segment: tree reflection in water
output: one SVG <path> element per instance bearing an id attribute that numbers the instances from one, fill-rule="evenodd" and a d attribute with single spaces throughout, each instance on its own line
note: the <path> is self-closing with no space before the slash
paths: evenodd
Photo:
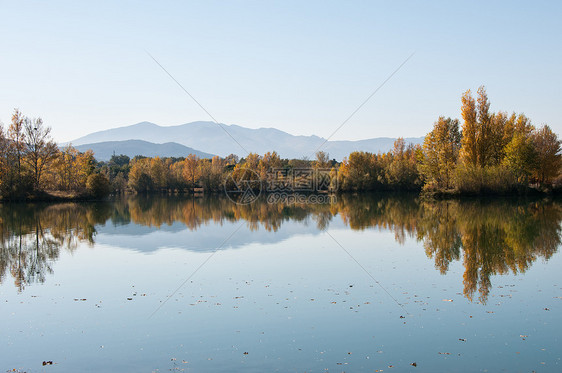
<path id="1" fill-rule="evenodd" d="M 251 231 L 260 229 L 275 232 L 288 220 L 301 222 L 314 221 L 320 230 L 328 228 L 332 219 L 341 218 L 353 231 L 374 228 L 393 230 L 397 242 L 403 244 L 408 236 L 422 242 L 427 256 L 435 261 L 435 267 L 445 275 L 451 262 L 462 260 L 465 269 L 463 279 L 465 296 L 471 301 L 478 290 L 480 302 L 486 303 L 490 291 L 492 274 L 524 273 L 538 257 L 547 260 L 556 252 L 560 242 L 560 222 L 562 218 L 562 207 L 559 202 L 550 200 L 514 200 L 508 199 L 480 200 L 421 201 L 412 196 L 362 195 L 341 195 L 333 205 L 314 204 L 302 205 L 269 204 L 265 200 L 246 205 L 237 205 L 224 198 L 190 198 L 135 196 L 105 203 L 33 205 L 0 205 L 0 282 L 11 276 L 20 292 L 29 283 L 44 282 L 47 274 L 53 272 L 52 263 L 58 259 L 61 249 L 73 252 L 81 241 L 93 245 L 95 240 L 96 226 L 108 222 L 115 225 L 137 224 L 155 227 L 181 222 L 192 231 L 210 222 L 218 225 L 244 220 Z"/>

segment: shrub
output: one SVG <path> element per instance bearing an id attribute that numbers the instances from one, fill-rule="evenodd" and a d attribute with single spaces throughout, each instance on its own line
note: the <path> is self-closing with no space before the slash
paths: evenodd
<path id="1" fill-rule="evenodd" d="M 521 188 L 521 186 L 514 174 L 506 166 L 474 167 L 467 167 L 460 164 L 457 168 L 455 178 L 455 185 L 457 190 L 462 193 L 472 194 L 487 193 L 505 193 L 514 192 Z"/>
<path id="2" fill-rule="evenodd" d="M 110 192 L 110 184 L 108 179 L 103 175 L 98 173 L 96 174 L 91 174 L 87 179 L 86 186 L 88 194 L 96 198 L 102 198 L 107 196 Z"/>

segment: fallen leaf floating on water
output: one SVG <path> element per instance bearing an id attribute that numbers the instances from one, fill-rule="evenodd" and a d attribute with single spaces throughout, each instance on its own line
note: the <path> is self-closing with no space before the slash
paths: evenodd
<path id="1" fill-rule="evenodd" d="M 247 352 L 242 353 L 245 355 L 246 355 L 250 354 Z"/>
<path id="2" fill-rule="evenodd" d="M 134 298 L 127 298 L 128 301 L 129 299 L 129 301 L 133 299 Z"/>
<path id="3" fill-rule="evenodd" d="M 49 365 L 53 365 L 53 361 L 43 361 L 42 364 L 44 366 Z"/>
<path id="4" fill-rule="evenodd" d="M 416 367 L 417 367 L 417 363 L 415 362 L 414 362 L 409 365 Z"/>
<path id="5" fill-rule="evenodd" d="M 401 315 L 400 318 L 402 319 L 406 317 Z"/>
<path id="6" fill-rule="evenodd" d="M 443 299 L 443 301 L 449 302 L 453 302 L 453 300 L 451 299 Z"/>
<path id="7" fill-rule="evenodd" d="M 438 354 L 445 355 L 451 355 L 451 353 L 447 352 L 438 352 Z"/>
<path id="8" fill-rule="evenodd" d="M 468 340 L 464 338 L 459 338 L 459 342 L 460 341 L 466 342 Z"/>
<path id="9" fill-rule="evenodd" d="M 549 311 L 551 310 L 548 308 L 544 308 L 544 310 Z"/>

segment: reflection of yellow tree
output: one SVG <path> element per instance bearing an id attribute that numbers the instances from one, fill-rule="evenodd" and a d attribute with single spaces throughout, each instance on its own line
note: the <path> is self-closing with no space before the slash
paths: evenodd
<path id="1" fill-rule="evenodd" d="M 422 242 L 427 256 L 435 261 L 435 266 L 443 275 L 447 272 L 451 263 L 462 259 L 465 270 L 463 275 L 464 295 L 471 300 L 478 291 L 480 302 L 486 302 L 491 288 L 491 275 L 525 272 L 537 258 L 550 259 L 560 244 L 560 222 L 562 218 L 562 208 L 558 203 L 550 201 L 519 202 L 506 200 L 492 201 L 420 201 L 413 197 L 404 196 L 356 195 L 340 195 L 334 204 L 273 204 L 261 199 L 251 204 L 238 205 L 225 198 L 183 198 L 171 196 L 163 197 L 138 195 L 103 204 L 59 204 L 47 206 L 0 205 L 0 282 L 10 273 L 19 288 L 32 281 L 44 281 L 46 274 L 52 271 L 51 263 L 58 258 L 60 249 L 74 250 L 80 242 L 94 243 L 95 225 L 104 223 L 109 219 L 116 225 L 133 223 L 155 227 L 180 222 L 193 231 L 210 222 L 219 225 L 243 220 L 251 231 L 262 229 L 276 233 L 286 221 L 311 222 L 321 229 L 326 229 L 337 214 L 353 230 L 376 228 L 393 231 L 398 242 L 403 244 L 408 236 Z"/>
<path id="2" fill-rule="evenodd" d="M 560 241 L 560 229 L 558 225 L 562 218 L 562 208 L 556 203 L 543 201 L 527 203 L 519 203 L 511 201 L 482 202 L 474 201 L 447 201 L 421 202 L 411 197 L 341 195 L 333 205 L 272 204 L 261 201 L 246 205 L 236 205 L 225 199 L 187 199 L 136 197 L 127 199 L 129 216 L 135 223 L 157 227 L 180 220 L 193 231 L 210 220 L 218 224 L 227 221 L 245 220 L 250 230 L 264 229 L 268 231 L 277 231 L 286 220 L 306 221 L 309 217 L 321 229 L 325 229 L 337 213 L 351 229 L 358 230 L 376 227 L 393 231 L 397 242 L 403 243 L 408 236 L 423 242 L 426 255 L 434 259 L 436 268 L 444 275 L 448 270 L 450 263 L 462 259 L 465 270 L 463 278 L 465 296 L 471 301 L 476 290 L 480 293 L 479 300 L 486 303 L 491 287 L 491 275 L 524 272 L 539 257 L 547 259 L 556 251 Z"/>
<path id="3" fill-rule="evenodd" d="M 319 226 L 327 226 L 332 214 L 328 205 L 309 205 L 299 204 L 293 205 L 271 204 L 261 200 L 251 204 L 243 205 L 234 204 L 228 198 L 192 198 L 188 199 L 172 197 L 158 198 L 138 195 L 116 203 L 116 209 L 128 215 L 132 221 L 138 224 L 149 226 L 159 227 L 165 224 L 169 225 L 177 221 L 183 223 L 190 229 L 195 230 L 202 225 L 210 221 L 219 224 L 241 220 L 245 220 L 250 230 L 257 230 L 261 227 L 268 231 L 277 231 L 284 221 L 291 220 L 301 221 L 312 215 Z"/>
<path id="4" fill-rule="evenodd" d="M 94 225 L 105 222 L 110 215 L 110 211 L 107 204 L 96 204 L 95 209 L 91 206 L 69 203 L 52 205 L 47 207 L 30 205 L 10 205 L 0 206 L 0 283 L 9 271 L 18 290 L 23 290 L 26 284 L 34 282 L 44 282 L 47 274 L 52 272 L 52 263 L 58 259 L 61 248 L 72 251 L 76 248 L 79 242 L 84 241 L 92 243 L 95 232 Z"/>
<path id="5" fill-rule="evenodd" d="M 472 301 L 475 292 L 479 291 L 479 301 L 486 303 L 491 287 L 491 276 L 498 274 L 525 272 L 538 257 L 549 259 L 556 251 L 560 243 L 560 222 L 562 218 L 562 209 L 559 204 L 547 201 L 517 202 L 507 200 L 482 202 L 476 201 L 436 201 L 419 203 L 411 198 L 367 198 L 342 196 L 338 201 L 337 205 L 332 207 L 352 229 L 364 229 L 370 227 L 377 227 L 393 230 L 397 241 L 402 243 L 407 235 L 414 236 L 423 242 L 427 256 L 435 259 L 435 267 L 443 274 L 447 272 L 451 262 L 460 260 L 462 253 L 465 270 L 463 278 L 465 296 Z"/>
<path id="6" fill-rule="evenodd" d="M 429 257 L 434 257 L 436 267 L 442 274 L 446 273 L 451 262 L 460 258 L 461 238 L 457 229 L 457 223 L 456 214 L 458 211 L 458 203 L 453 201 L 446 201 L 439 203 L 423 203 L 422 215 L 419 221 L 418 232 L 418 238 L 423 240 L 426 254 Z"/>
<path id="7" fill-rule="evenodd" d="M 447 271 L 440 261 L 445 257 L 440 253 L 448 246 L 456 252 L 455 248 L 459 246 L 459 237 L 463 252 L 463 262 L 465 269 L 463 277 L 465 296 L 472 301 L 474 293 L 478 290 L 480 302 L 486 303 L 491 287 L 491 275 L 525 272 L 538 257 L 549 259 L 560 244 L 560 229 L 559 224 L 562 218 L 562 210 L 558 204 L 542 202 L 524 203 L 508 203 L 504 201 L 483 203 L 475 202 L 454 203 L 444 202 L 438 204 L 449 204 L 448 218 L 443 220 L 443 211 L 436 213 L 434 221 L 438 222 L 441 216 L 442 221 L 438 223 L 440 227 L 433 233 L 441 231 L 437 242 L 428 231 L 424 233 L 426 250 L 430 256 L 435 254 L 436 266 L 443 271 Z M 453 222 L 452 229 L 447 226 Z M 427 208 L 423 211 L 431 211 Z"/>

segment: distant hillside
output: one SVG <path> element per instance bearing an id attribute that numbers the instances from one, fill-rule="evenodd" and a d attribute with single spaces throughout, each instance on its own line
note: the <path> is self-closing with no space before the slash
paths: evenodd
<path id="1" fill-rule="evenodd" d="M 74 145 L 90 144 L 109 141 L 142 140 L 157 143 L 175 142 L 193 148 L 201 149 L 207 152 L 225 157 L 230 154 L 236 154 L 242 157 L 246 156 L 246 151 L 261 154 L 270 151 L 277 151 L 282 158 L 294 158 L 313 157 L 315 150 L 326 140 L 317 136 L 296 136 L 274 128 L 266 128 L 252 129 L 234 125 L 224 125 L 220 126 L 213 122 L 204 122 L 200 121 L 176 126 L 161 126 L 148 122 L 143 122 L 133 125 L 93 133 L 73 141 Z M 329 141 L 320 149 L 329 153 L 331 158 L 340 160 L 354 151 L 385 152 L 391 149 L 395 138 L 374 138 L 358 141 Z M 423 143 L 423 138 L 405 138 L 407 142 L 418 144 Z"/>
<path id="2" fill-rule="evenodd" d="M 123 154 L 132 158 L 137 155 L 141 155 L 149 157 L 153 157 L 157 156 L 164 157 L 185 157 L 190 154 L 194 154 L 201 158 L 211 158 L 213 155 L 173 142 L 158 144 L 140 140 L 127 140 L 125 141 L 109 141 L 94 143 L 79 145 L 75 146 L 79 151 L 83 152 L 87 150 L 92 150 L 97 160 L 106 161 L 110 159 L 113 154 L 119 155 Z"/>

